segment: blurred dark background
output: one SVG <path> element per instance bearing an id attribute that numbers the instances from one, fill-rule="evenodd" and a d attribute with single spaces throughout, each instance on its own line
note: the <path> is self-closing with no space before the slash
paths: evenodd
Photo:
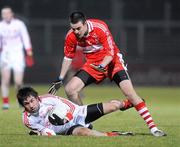
<path id="1" fill-rule="evenodd" d="M 63 50 L 64 38 L 69 28 L 68 17 L 71 12 L 75 10 L 79 10 L 84 12 L 88 18 L 98 18 L 106 21 L 110 28 L 117 44 L 125 55 L 128 65 L 129 73 L 135 85 L 175 86 L 180 85 L 180 0 L 91 0 L 87 1 L 83 0 L 0 0 L 0 8 L 7 5 L 12 7 L 17 17 L 24 20 L 29 30 L 33 46 L 36 64 L 32 69 L 26 69 L 25 82 L 28 83 L 51 83 L 58 76 L 63 56 Z M 110 81 L 104 81 L 108 84 Z"/>

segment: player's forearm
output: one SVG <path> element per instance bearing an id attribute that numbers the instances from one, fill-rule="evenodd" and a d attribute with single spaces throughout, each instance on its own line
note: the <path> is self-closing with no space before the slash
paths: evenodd
<path id="1" fill-rule="evenodd" d="M 113 57 L 111 56 L 105 56 L 102 62 L 101 63 L 102 66 L 105 67 L 112 61 Z"/>
<path id="2" fill-rule="evenodd" d="M 70 66 L 72 62 L 72 59 L 64 57 L 62 65 L 61 70 L 59 77 L 59 78 L 64 79 L 64 78 L 66 75 L 67 71 L 68 71 Z"/>

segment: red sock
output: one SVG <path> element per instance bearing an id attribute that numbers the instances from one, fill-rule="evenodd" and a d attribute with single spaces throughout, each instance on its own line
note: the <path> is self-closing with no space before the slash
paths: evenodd
<path id="1" fill-rule="evenodd" d="M 9 99 L 10 98 L 6 97 L 1 98 L 3 99 L 3 104 L 9 104 Z"/>
<path id="2" fill-rule="evenodd" d="M 150 113 L 149 112 L 149 111 L 146 106 L 144 102 L 140 102 L 142 103 L 137 104 L 135 107 L 138 112 L 145 121 L 149 128 L 150 129 L 155 128 L 153 127 L 157 127 L 156 126 L 152 118 Z"/>
<path id="3" fill-rule="evenodd" d="M 118 136 L 120 135 L 116 132 L 106 132 L 107 136 L 111 136 L 110 137 L 114 136 Z"/>

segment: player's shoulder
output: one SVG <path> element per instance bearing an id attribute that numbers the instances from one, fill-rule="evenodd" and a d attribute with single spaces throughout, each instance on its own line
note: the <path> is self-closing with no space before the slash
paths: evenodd
<path id="1" fill-rule="evenodd" d="M 40 95 L 39 98 L 42 102 L 43 101 L 51 99 L 58 99 L 58 96 L 57 96 L 50 94 L 43 94 L 45 95 Z"/>
<path id="2" fill-rule="evenodd" d="M 16 25 L 22 26 L 23 25 L 24 26 L 25 25 L 24 21 L 21 20 L 17 18 L 14 18 L 12 22 Z"/>
<path id="3" fill-rule="evenodd" d="M 105 32 L 106 30 L 107 32 L 108 27 L 106 23 L 102 20 L 98 19 L 88 19 L 87 22 L 92 25 L 93 29 L 96 30 L 101 30 Z"/>
<path id="4" fill-rule="evenodd" d="M 68 30 L 68 31 L 65 38 L 66 40 L 71 39 L 72 40 L 76 40 L 76 37 L 72 29 Z"/>
<path id="5" fill-rule="evenodd" d="M 22 114 L 22 118 L 23 122 L 25 125 L 29 125 L 30 121 L 31 121 L 31 117 L 29 116 L 31 116 L 29 112 L 28 114 L 28 112 L 24 110 Z"/>
<path id="6" fill-rule="evenodd" d="M 70 29 L 67 33 L 65 39 L 66 44 L 67 43 L 71 43 L 76 44 L 77 42 L 77 38 L 74 33 L 72 29 Z"/>
<path id="7" fill-rule="evenodd" d="M 92 18 L 86 20 L 89 21 L 93 23 L 95 23 L 106 24 L 106 22 L 100 19 Z"/>

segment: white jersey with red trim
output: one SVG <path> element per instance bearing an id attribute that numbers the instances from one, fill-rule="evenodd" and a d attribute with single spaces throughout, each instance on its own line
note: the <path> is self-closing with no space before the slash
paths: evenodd
<path id="1" fill-rule="evenodd" d="M 89 124 L 85 124 L 85 118 L 87 114 L 87 106 L 79 106 L 64 98 L 48 94 L 46 95 L 39 96 L 40 100 L 40 107 L 38 112 L 34 114 L 31 114 L 25 111 L 23 113 L 23 121 L 24 125 L 32 130 L 40 132 L 42 134 L 48 129 L 56 133 L 57 134 L 63 134 L 71 127 L 75 125 L 79 124 L 88 128 Z M 59 126 L 52 125 L 49 121 L 48 116 L 49 116 L 49 112 L 54 108 L 52 107 L 60 107 L 66 109 L 67 109 L 67 111 L 72 113 L 73 117 L 69 122 L 63 125 Z"/>
<path id="2" fill-rule="evenodd" d="M 96 19 L 88 19 L 87 21 L 88 33 L 87 35 L 80 39 L 75 35 L 72 29 L 67 33 L 65 41 L 64 52 L 66 58 L 74 58 L 76 50 L 76 48 L 82 48 L 83 52 L 86 56 L 86 60 L 89 61 L 94 60 L 92 61 L 97 61 L 102 60 L 106 56 L 112 56 L 116 55 L 119 51 L 119 50 L 114 41 L 111 33 L 106 23 L 100 20 Z"/>
<path id="3" fill-rule="evenodd" d="M 0 24 L 0 40 L 1 58 L 1 62 L 5 65 L 9 64 L 9 66 L 15 63 L 22 64 L 22 67 L 25 66 L 24 61 L 24 53 L 23 49 L 24 47 L 27 51 L 32 49 L 32 47 L 29 35 L 27 29 L 25 25 L 21 20 L 17 19 L 12 19 L 9 23 L 5 21 L 1 21 Z M 23 63 L 23 64 L 21 63 L 22 61 Z"/>

